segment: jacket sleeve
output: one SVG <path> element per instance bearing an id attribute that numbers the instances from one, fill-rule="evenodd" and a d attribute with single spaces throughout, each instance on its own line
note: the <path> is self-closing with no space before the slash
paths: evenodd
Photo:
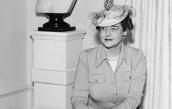
<path id="1" fill-rule="evenodd" d="M 134 58 L 137 58 L 135 62 L 134 62 L 135 64 L 133 68 L 133 72 L 130 75 L 131 79 L 130 77 L 130 86 L 129 93 L 126 97 L 122 102 L 117 104 L 113 109 L 136 109 L 138 105 L 139 105 L 141 101 L 141 97 L 143 96 L 143 92 L 146 78 L 147 67 L 146 63 L 146 59 L 142 51 L 143 50 L 139 50 L 139 56 L 135 56 Z"/>
<path id="2" fill-rule="evenodd" d="M 79 60 L 76 73 L 74 85 L 74 91 L 72 97 L 72 103 L 73 109 L 85 109 L 89 108 L 87 107 L 88 93 L 89 95 L 88 81 L 88 75 L 87 60 L 87 56 L 86 51 L 82 51 L 84 52 L 81 52 L 79 59 Z"/>

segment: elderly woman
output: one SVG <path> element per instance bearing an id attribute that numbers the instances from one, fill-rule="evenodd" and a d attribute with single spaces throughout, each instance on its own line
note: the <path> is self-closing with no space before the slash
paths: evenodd
<path id="1" fill-rule="evenodd" d="M 73 109 L 136 109 L 141 102 L 141 97 L 143 96 L 143 92 L 146 76 L 146 58 L 141 49 L 138 49 L 127 46 L 121 41 L 125 38 L 128 30 L 132 30 L 133 28 L 132 20 L 131 19 L 135 10 L 131 7 L 126 5 L 115 5 L 112 0 L 109 1 L 105 0 L 105 9 L 99 12 L 94 12 L 90 13 L 90 19 L 92 23 L 93 23 L 100 33 L 101 44 L 94 48 L 88 49 L 81 52 L 78 65 L 74 86 L 74 92 L 72 98 L 72 103 Z"/>

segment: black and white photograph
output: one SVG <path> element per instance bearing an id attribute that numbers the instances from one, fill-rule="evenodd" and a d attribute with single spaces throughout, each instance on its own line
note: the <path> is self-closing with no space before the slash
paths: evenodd
<path id="1" fill-rule="evenodd" d="M 0 109 L 172 109 L 172 0 L 0 0 L 0 79 Z"/>

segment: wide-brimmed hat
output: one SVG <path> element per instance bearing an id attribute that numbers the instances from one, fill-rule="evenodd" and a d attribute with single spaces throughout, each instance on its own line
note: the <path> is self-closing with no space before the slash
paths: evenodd
<path id="1" fill-rule="evenodd" d="M 109 26 L 114 25 L 120 23 L 128 14 L 130 18 L 132 18 L 136 15 L 135 14 L 136 9 L 130 6 L 126 5 L 114 5 L 116 4 L 112 1 L 114 0 L 105 0 L 104 6 L 100 11 L 96 12 L 90 12 L 88 16 L 88 17 L 93 25 L 96 27 L 99 26 Z"/>

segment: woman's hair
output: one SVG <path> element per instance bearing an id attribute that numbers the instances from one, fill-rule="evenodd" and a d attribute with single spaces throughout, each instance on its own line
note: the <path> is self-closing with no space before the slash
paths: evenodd
<path id="1" fill-rule="evenodd" d="M 127 29 L 131 30 L 135 27 L 134 26 L 132 22 L 132 20 L 129 15 L 130 14 L 128 14 L 125 19 L 121 21 L 121 26 L 123 27 L 123 31 L 126 31 Z"/>
<path id="2" fill-rule="evenodd" d="M 132 20 L 129 15 L 129 14 L 120 22 L 124 32 L 125 31 L 128 29 L 131 30 L 135 27 L 134 26 L 132 22 Z M 98 30 L 100 30 L 100 27 L 98 26 L 95 28 Z"/>

